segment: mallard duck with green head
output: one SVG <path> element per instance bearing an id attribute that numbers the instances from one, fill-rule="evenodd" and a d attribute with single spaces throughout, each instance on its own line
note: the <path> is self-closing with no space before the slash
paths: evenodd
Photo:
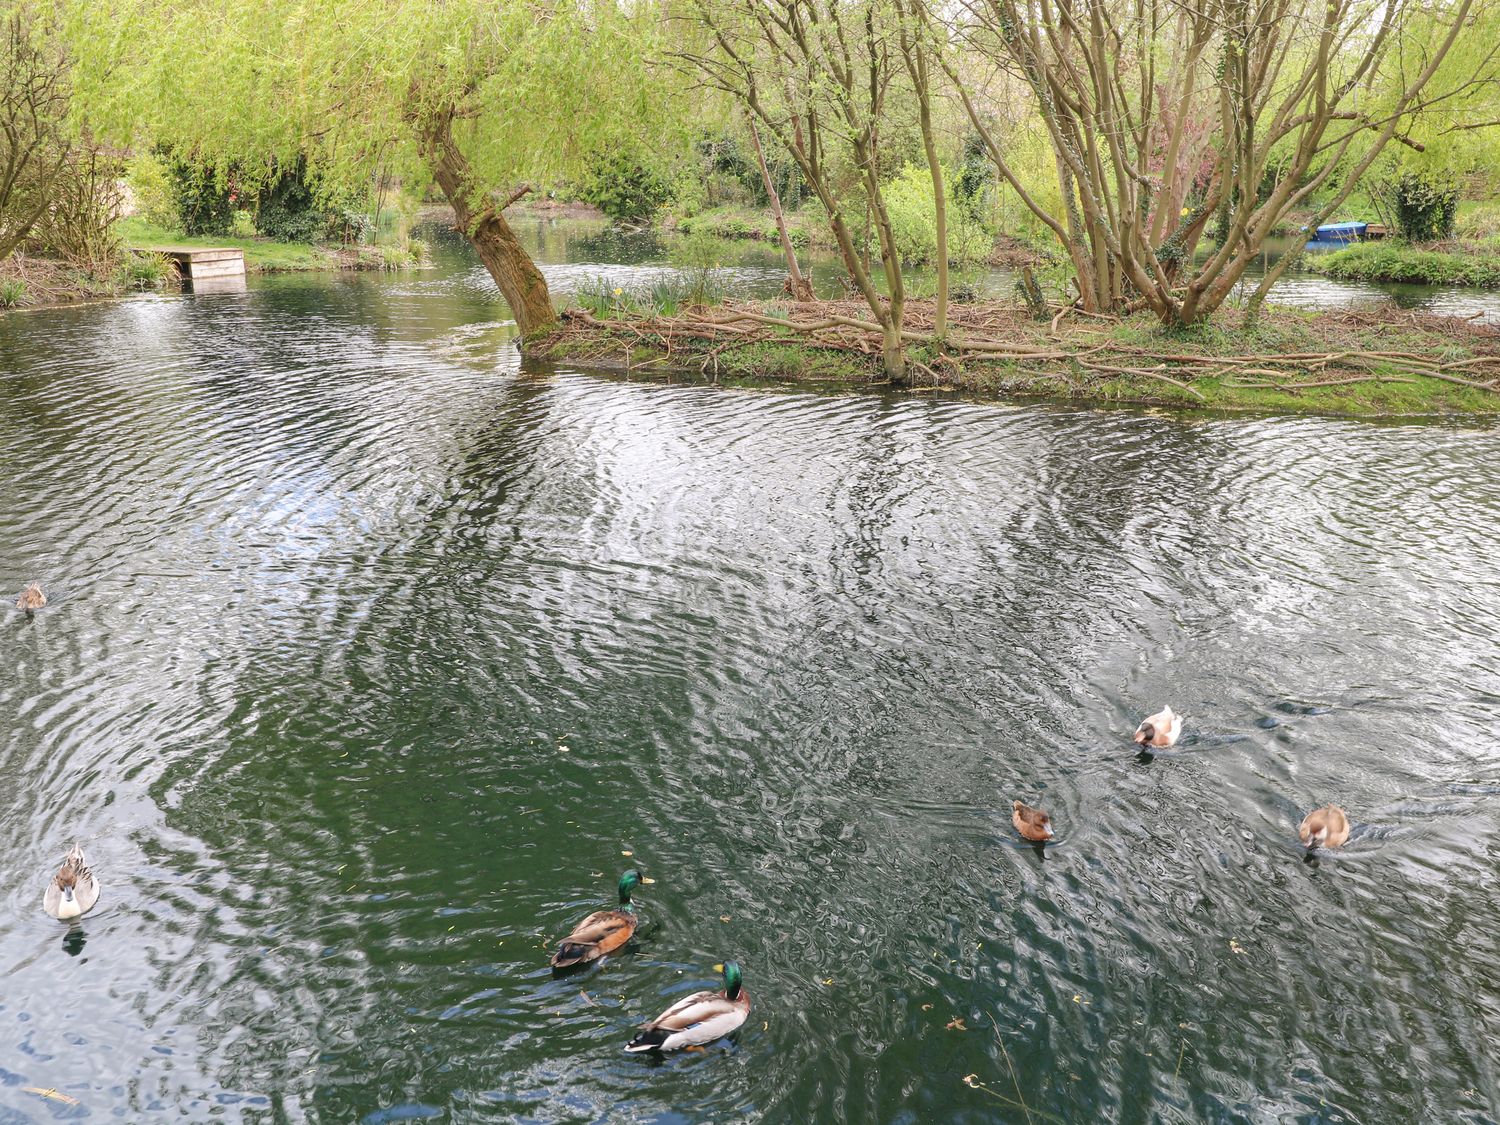
<path id="1" fill-rule="evenodd" d="M 581 921 L 567 937 L 561 941 L 550 963 L 554 969 L 565 969 L 592 962 L 627 943 L 636 931 L 640 921 L 630 895 L 636 886 L 654 882 L 633 869 L 623 872 L 619 882 L 619 909 L 595 911 Z"/>
<path id="2" fill-rule="evenodd" d="M 731 1034 L 745 1022 L 751 1006 L 750 995 L 743 985 L 740 966 L 732 960 L 715 967 L 722 972 L 725 986 L 722 992 L 700 991 L 678 1001 L 641 1028 L 625 1049 L 630 1052 L 669 1051 L 702 1046 Z"/>

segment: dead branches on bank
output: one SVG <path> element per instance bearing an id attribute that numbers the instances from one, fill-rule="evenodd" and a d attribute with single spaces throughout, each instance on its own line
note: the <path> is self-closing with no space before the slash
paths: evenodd
<path id="1" fill-rule="evenodd" d="M 1500 395 L 1500 332 L 1485 325 L 1405 314 L 1329 313 L 1317 319 L 1314 338 L 1328 343 L 1326 349 L 1218 354 L 1202 339 L 1163 337 L 1150 330 L 1057 315 L 1040 324 L 1019 308 L 996 303 L 950 306 L 947 331 L 941 338 L 933 332 L 931 302 L 912 301 L 901 336 L 913 353 L 914 371 L 939 386 L 1024 385 L 1042 381 L 1061 382 L 1072 394 L 1117 378 L 1165 383 L 1207 402 L 1201 385 L 1211 382 L 1227 388 L 1297 391 L 1365 383 L 1417 383 L 1426 378 Z M 726 350 L 752 344 L 793 344 L 805 348 L 837 350 L 869 360 L 874 371 L 882 351 L 882 326 L 860 315 L 863 306 L 848 300 L 783 305 L 743 302 L 685 308 L 672 315 L 613 316 L 603 319 L 577 308 L 564 313 L 564 332 L 579 336 L 570 352 L 576 359 L 615 357 L 639 344 L 686 361 L 685 349 L 707 374 Z M 1427 350 L 1369 347 L 1366 340 L 1396 332 L 1416 333 Z M 598 350 L 591 353 L 589 335 L 598 336 Z"/>

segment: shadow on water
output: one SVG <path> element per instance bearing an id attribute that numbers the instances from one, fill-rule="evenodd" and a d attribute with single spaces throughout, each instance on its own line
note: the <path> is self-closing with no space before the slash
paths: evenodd
<path id="1" fill-rule="evenodd" d="M 648 385 L 518 369 L 503 308 L 472 262 L 441 245 L 439 270 L 406 276 L 273 279 L 235 297 L 128 302 L 0 323 L 8 367 L 0 376 L 0 592 L 36 577 L 69 593 L 37 627 L 4 629 L 8 674 L 0 683 L 0 885 L 15 888 L 0 916 L 0 1116 L 38 1113 L 24 1085 L 82 1091 L 91 1114 L 243 1121 L 522 1120 L 994 1122 L 1016 1114 L 965 1078 L 1023 1100 L 1038 1121 L 1443 1120 L 1496 1114 L 1500 918 L 1491 888 L 1498 849 L 1493 529 L 1500 515 L 1493 428 L 1174 416 Z M 716 985 L 712 964 L 739 959 L 756 1004 L 735 1045 L 655 1068 L 622 1052 L 635 1028 L 684 994 Z M 36 875 L 74 834 L 127 908 L 38 958 Z M 658 879 L 639 893 L 651 936 L 576 975 L 553 977 L 547 958 L 578 918 L 608 905 L 626 864 Z M 1312 802 L 1334 799 L 1380 829 L 1306 879 L 1295 827 Z M 1004 834 L 1010 799 L 1027 793 L 1048 808 L 1068 846 L 1032 849 Z M 1129 733 L 1164 702 L 1188 717 L 1179 752 L 1141 751 Z M 589 253 L 566 243 L 547 251 L 556 277 L 583 277 Z M 1307 936 L 1335 923 L 1343 939 L 1309 951 Z"/>

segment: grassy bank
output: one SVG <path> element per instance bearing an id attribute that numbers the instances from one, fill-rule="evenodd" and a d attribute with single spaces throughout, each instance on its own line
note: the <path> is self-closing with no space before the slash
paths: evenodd
<path id="1" fill-rule="evenodd" d="M 749 240 L 779 243 L 779 234 L 770 211 L 736 206 L 721 206 L 676 220 L 673 229 L 683 234 L 700 234 L 728 240 Z M 836 249 L 835 244 L 820 211 L 817 215 L 807 211 L 796 211 L 785 214 L 790 239 L 797 249 Z"/>
<path id="2" fill-rule="evenodd" d="M 1087 403 L 1139 403 L 1199 409 L 1362 415 L 1500 415 L 1500 331 L 1462 321 L 1375 312 L 1308 313 L 1283 309 L 1268 310 L 1254 329 L 1245 329 L 1227 312 L 1217 324 L 1170 333 L 1147 316 L 1117 321 L 1061 316 L 1054 323 L 1036 322 L 1009 304 L 979 304 L 953 309 L 953 334 L 944 348 L 918 338 L 910 344 L 911 367 L 902 389 L 919 392 L 950 391 L 995 398 L 1041 397 Z M 671 316 L 639 315 L 622 304 L 614 315 L 569 309 L 560 330 L 528 344 L 528 356 L 647 378 L 685 376 L 734 385 L 811 384 L 850 389 L 891 386 L 880 374 L 878 338 L 858 325 L 866 314 L 857 303 L 835 302 L 794 306 L 766 302 L 693 308 Z M 908 325 L 919 338 L 932 313 L 927 302 L 913 302 Z"/>
<path id="3" fill-rule="evenodd" d="M 372 270 L 400 268 L 417 264 L 417 254 L 389 246 L 362 246 L 349 248 L 321 244 L 278 242 L 256 237 L 237 237 L 232 235 L 188 236 L 179 231 L 154 225 L 137 216 L 122 219 L 114 229 L 127 247 L 236 247 L 244 252 L 247 272 L 280 272 L 322 270 Z"/>
<path id="4" fill-rule="evenodd" d="M 1395 240 L 1360 243 L 1326 255 L 1307 255 L 1303 264 L 1310 270 L 1338 280 L 1452 285 L 1493 289 L 1500 288 L 1500 238 L 1483 240 L 1441 243 L 1430 246 L 1416 246 Z"/>

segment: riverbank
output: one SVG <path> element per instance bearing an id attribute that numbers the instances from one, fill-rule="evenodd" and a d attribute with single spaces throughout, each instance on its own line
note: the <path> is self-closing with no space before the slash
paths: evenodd
<path id="1" fill-rule="evenodd" d="M 410 250 L 389 246 L 344 246 L 275 242 L 267 239 L 226 236 L 191 236 L 132 217 L 121 220 L 114 229 L 125 249 L 103 275 L 67 262 L 16 253 L 0 262 L 0 310 L 42 308 L 94 300 L 116 298 L 146 290 L 178 287 L 169 263 L 145 249 L 152 247 L 237 247 L 244 252 L 247 273 L 267 273 L 309 271 L 379 271 L 417 267 L 425 260 L 425 245 L 415 239 Z"/>
<path id="2" fill-rule="evenodd" d="M 129 217 L 116 224 L 115 231 L 127 247 L 140 248 L 159 246 L 190 247 L 236 247 L 244 252 L 247 272 L 276 272 L 398 269 L 420 264 L 420 243 L 415 250 L 404 250 L 394 246 L 343 246 L 327 244 L 280 242 L 258 237 L 237 237 L 232 235 L 188 236 L 181 232 L 153 225 L 138 217 Z"/>
<path id="3" fill-rule="evenodd" d="M 1360 243 L 1332 253 L 1306 256 L 1303 264 L 1308 270 L 1337 280 L 1462 286 L 1489 289 L 1500 289 L 1500 238 L 1481 239 L 1414 245 L 1394 240 Z"/>
<path id="4" fill-rule="evenodd" d="M 1468 321 L 1387 310 L 1320 312 L 1268 308 L 1254 329 L 1245 329 L 1237 312 L 1226 310 L 1212 324 L 1170 333 L 1149 317 L 1096 318 L 1061 309 L 1049 322 L 1034 321 L 1021 308 L 1005 303 L 964 304 L 951 309 L 949 337 L 941 347 L 931 339 L 932 302 L 912 301 L 907 312 L 909 371 L 900 388 L 917 392 L 950 391 L 995 398 L 1047 398 L 1089 403 L 1128 403 L 1214 409 L 1363 415 L 1500 414 L 1500 330 Z M 775 302 L 738 302 L 685 309 L 670 316 L 568 309 L 559 330 L 527 343 L 528 356 L 642 377 L 691 377 L 733 385 L 809 384 L 853 389 L 892 386 L 880 370 L 880 342 L 861 303 L 848 301 L 793 305 Z"/>

